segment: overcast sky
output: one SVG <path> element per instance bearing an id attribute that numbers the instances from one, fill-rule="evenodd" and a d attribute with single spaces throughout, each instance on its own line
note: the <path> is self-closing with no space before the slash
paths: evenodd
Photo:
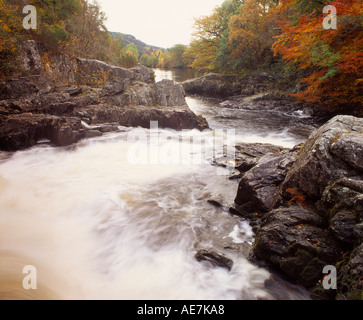
<path id="1" fill-rule="evenodd" d="M 140 40 L 150 45 L 158 46 L 168 48 L 178 43 L 189 44 L 191 35 L 193 31 L 193 19 L 205 15 L 209 15 L 215 7 L 223 3 L 225 0 L 98 0 L 103 12 L 106 12 L 107 20 L 106 25 L 109 31 L 119 32 L 133 35 Z"/>

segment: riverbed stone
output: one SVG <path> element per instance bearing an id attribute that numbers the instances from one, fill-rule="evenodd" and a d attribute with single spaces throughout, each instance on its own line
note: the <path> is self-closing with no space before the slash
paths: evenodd
<path id="1" fill-rule="evenodd" d="M 207 250 L 201 250 L 196 253 L 195 258 L 196 260 L 200 262 L 205 261 L 211 263 L 212 265 L 216 267 L 225 268 L 230 272 L 233 266 L 233 261 L 230 259 L 220 254 L 213 251 Z"/>

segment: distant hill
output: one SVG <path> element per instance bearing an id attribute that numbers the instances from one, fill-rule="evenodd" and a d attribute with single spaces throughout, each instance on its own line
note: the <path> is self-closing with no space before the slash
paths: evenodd
<path id="1" fill-rule="evenodd" d="M 131 43 L 135 44 L 140 54 L 141 55 L 147 51 L 146 48 L 148 48 L 156 50 L 160 50 L 164 51 L 165 49 L 163 48 L 150 45 L 149 45 L 145 43 L 140 40 L 136 39 L 133 35 L 125 34 L 117 32 L 108 32 L 110 33 L 112 37 L 121 37 L 124 44 L 126 46 Z"/>

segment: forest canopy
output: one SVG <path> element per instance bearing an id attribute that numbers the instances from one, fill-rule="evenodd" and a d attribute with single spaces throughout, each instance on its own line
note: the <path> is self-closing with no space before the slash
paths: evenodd
<path id="1" fill-rule="evenodd" d="M 222 5 L 216 8 L 211 15 L 195 19 L 194 39 L 185 53 L 189 66 L 203 72 L 215 72 L 228 75 L 242 75 L 264 71 L 274 73 L 281 84 L 285 84 L 288 89 L 293 91 L 296 98 L 313 103 L 324 104 L 362 104 L 363 58 L 363 7 L 360 0 L 319 1 L 315 0 L 226 0 Z M 336 15 L 329 14 L 325 12 L 328 4 L 336 9 Z M 336 28 L 334 25 L 332 19 L 336 21 Z"/>

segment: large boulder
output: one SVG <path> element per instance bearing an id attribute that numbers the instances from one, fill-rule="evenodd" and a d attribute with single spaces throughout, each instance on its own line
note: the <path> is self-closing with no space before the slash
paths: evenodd
<path id="1" fill-rule="evenodd" d="M 171 80 L 163 80 L 156 83 L 155 86 L 156 103 L 162 106 L 182 106 L 187 105 L 185 98 L 185 93 L 182 85 L 176 84 Z"/>
<path id="2" fill-rule="evenodd" d="M 65 55 L 57 64 L 51 63 L 52 68 L 45 67 L 44 75 L 31 76 L 0 83 L 0 150 L 16 150 L 34 146 L 39 140 L 46 139 L 58 146 L 65 146 L 76 142 L 82 138 L 96 137 L 106 132 L 118 130 L 118 126 L 128 126 L 149 128 L 152 121 L 157 121 L 160 127 L 178 130 L 187 129 L 196 129 L 203 130 L 209 127 L 204 118 L 193 113 L 186 104 L 184 88 L 168 79 L 155 84 L 150 69 L 140 65 L 131 69 L 125 69 L 95 60 L 81 59 L 71 62 Z M 67 85 L 62 82 L 53 83 L 58 77 L 48 79 L 52 72 L 55 74 L 63 70 L 65 74 L 63 79 L 71 77 L 83 84 L 74 84 L 71 79 Z"/>
<path id="3" fill-rule="evenodd" d="M 288 278 L 301 284 L 312 290 L 310 295 L 315 299 L 362 299 L 362 269 L 359 265 L 362 260 L 363 220 L 363 162 L 363 119 L 349 116 L 337 116 L 320 128 L 312 133 L 303 146 L 297 146 L 288 153 L 265 155 L 248 171 L 242 177 L 237 194 L 235 207 L 233 213 L 239 213 L 250 220 L 256 234 L 252 255 L 259 260 L 263 260 L 270 266 L 280 272 Z M 323 268 L 328 265 L 335 266 L 338 272 L 338 289 L 329 291 L 323 288 Z"/>
<path id="4" fill-rule="evenodd" d="M 296 159 L 296 152 L 292 151 L 282 155 L 268 154 L 262 157 L 253 168 L 246 173 L 242 178 L 239 184 L 238 190 L 235 202 L 239 210 L 249 217 L 251 213 L 266 212 L 274 208 L 276 204 L 280 202 L 279 186 L 284 180 L 286 174 Z"/>
<path id="5" fill-rule="evenodd" d="M 316 200 L 320 199 L 329 182 L 338 180 L 344 177 L 349 177 L 361 174 L 363 169 L 363 119 L 350 116 L 341 115 L 334 118 L 313 133 L 307 140 L 300 152 L 299 157 L 292 168 L 288 173 L 282 187 L 282 193 L 291 188 L 296 188 L 310 198 Z"/>

